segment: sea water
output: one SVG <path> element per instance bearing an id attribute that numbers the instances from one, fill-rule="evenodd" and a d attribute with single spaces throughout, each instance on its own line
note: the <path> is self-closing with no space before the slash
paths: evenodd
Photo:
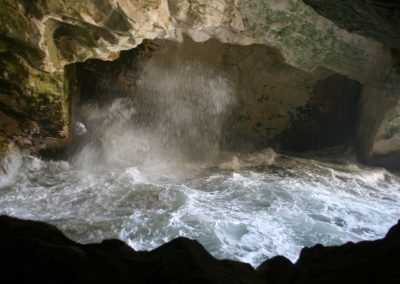
<path id="1" fill-rule="evenodd" d="M 150 250 L 178 236 L 185 236 L 199 241 L 214 257 L 241 260 L 256 266 L 269 257 L 280 254 L 295 261 L 302 247 L 316 244 L 335 245 L 351 241 L 381 238 L 400 216 L 400 176 L 380 168 L 364 167 L 352 161 L 351 157 L 318 159 L 280 155 L 269 149 L 257 153 L 232 155 L 213 165 L 190 164 L 179 170 L 173 168 L 169 171 L 129 165 L 112 168 L 83 169 L 72 162 L 44 160 L 30 155 L 14 155 L 7 165 L 8 174 L 1 177 L 0 202 L 0 213 L 27 219 L 42 220 L 56 225 L 69 237 L 82 243 L 97 242 L 107 238 L 118 238 L 125 241 L 136 250 Z"/>

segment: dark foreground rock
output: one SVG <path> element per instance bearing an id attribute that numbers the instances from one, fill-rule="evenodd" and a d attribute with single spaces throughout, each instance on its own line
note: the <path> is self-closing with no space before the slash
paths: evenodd
<path id="1" fill-rule="evenodd" d="M 66 237 L 55 227 L 42 222 L 26 221 L 6 216 L 0 216 L 0 283 L 253 283 L 396 283 L 400 278 L 400 222 L 390 230 L 384 239 L 357 243 L 348 243 L 342 246 L 324 247 L 320 245 L 303 249 L 298 261 L 294 264 L 282 256 L 277 256 L 266 261 L 256 270 L 247 264 L 233 261 L 214 259 L 198 242 L 183 238 L 178 238 L 150 252 L 136 252 L 120 240 L 106 240 L 99 244 L 83 245 L 72 241 Z"/>

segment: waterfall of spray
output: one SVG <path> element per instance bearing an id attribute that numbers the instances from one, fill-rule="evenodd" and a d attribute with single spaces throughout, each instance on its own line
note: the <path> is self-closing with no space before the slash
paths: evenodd
<path id="1" fill-rule="evenodd" d="M 144 70 L 143 74 L 138 83 L 139 89 L 144 92 L 143 97 L 149 98 L 152 103 L 149 113 L 154 121 L 150 127 L 154 127 L 156 134 L 161 140 L 162 146 L 170 149 L 175 157 L 183 154 L 187 158 L 192 158 L 197 160 L 210 158 L 218 154 L 223 136 L 222 130 L 227 117 L 227 113 L 234 102 L 233 91 L 227 78 L 213 70 L 209 69 L 198 62 L 185 62 L 175 61 L 172 66 L 166 66 L 156 62 L 149 62 Z"/>
<path id="2" fill-rule="evenodd" d="M 74 156 L 73 160 L 83 168 L 92 168 L 98 166 L 124 166 L 131 165 L 147 167 L 163 167 L 168 168 L 187 162 L 202 162 L 211 160 L 219 154 L 224 135 L 223 130 L 230 113 L 230 109 L 235 103 L 234 92 L 227 75 L 207 67 L 196 61 L 182 61 L 176 58 L 172 60 L 149 60 L 145 65 L 138 80 L 129 91 L 130 95 L 124 98 L 117 97 L 107 104 L 101 104 L 94 102 L 87 103 L 81 107 L 79 116 L 87 128 L 86 134 L 82 137 L 79 149 Z"/>
<path id="3" fill-rule="evenodd" d="M 0 160 L 0 190 L 7 187 L 11 186 L 15 178 L 22 163 L 22 158 L 21 154 L 17 151 L 13 151 L 15 152 L 7 156 L 2 160 Z"/>

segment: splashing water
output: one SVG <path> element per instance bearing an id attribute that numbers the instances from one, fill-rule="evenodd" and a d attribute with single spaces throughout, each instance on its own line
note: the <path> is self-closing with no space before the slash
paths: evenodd
<path id="1" fill-rule="evenodd" d="M 110 167 L 134 165 L 146 168 L 152 171 L 181 170 L 181 163 L 191 161 L 195 162 L 212 160 L 219 155 L 224 138 L 223 132 L 228 117 L 227 112 L 236 103 L 233 89 L 229 84 L 228 76 L 204 66 L 198 62 L 181 62 L 177 59 L 170 62 L 148 61 L 144 68 L 133 92 L 129 97 L 117 98 L 107 104 L 89 103 L 82 106 L 78 116 L 84 123 L 78 121 L 79 127 L 78 132 L 82 132 L 82 125 L 89 132 L 78 146 L 78 153 L 73 156 L 74 163 L 84 169 L 91 169 L 95 167 Z"/>
<path id="2" fill-rule="evenodd" d="M 269 148 L 253 154 L 226 153 L 221 150 L 227 110 L 236 103 L 226 76 L 221 76 L 196 63 L 186 64 L 179 63 L 164 70 L 162 65 L 148 64 L 138 82 L 137 97 L 117 98 L 106 104 L 87 104 L 81 107 L 78 138 L 69 161 L 47 161 L 28 155 L 15 155 L 6 162 L 4 172 L 0 174 L 0 213 L 19 217 L 46 221 L 56 225 L 74 240 L 82 242 L 98 242 L 105 238 L 120 238 L 138 250 L 150 250 L 177 236 L 184 236 L 199 240 L 215 257 L 236 259 L 257 265 L 267 258 L 279 254 L 296 261 L 300 248 L 318 243 L 330 245 L 381 237 L 400 216 L 400 177 L 383 169 L 364 167 L 342 157 L 316 160 L 279 155 Z"/>
<path id="3" fill-rule="evenodd" d="M 267 258 L 281 253 L 295 261 L 301 247 L 320 243 L 330 245 L 381 237 L 400 216 L 400 177 L 381 169 L 365 168 L 355 164 L 328 162 L 276 155 L 271 149 L 254 155 L 237 156 L 211 168 L 198 171 L 184 177 L 162 177 L 144 171 L 134 166 L 85 172 L 70 163 L 63 161 L 44 161 L 32 156 L 24 156 L 13 185 L 0 189 L 0 213 L 26 218 L 46 221 L 57 225 L 72 239 L 83 242 L 97 242 L 105 238 L 119 238 L 128 242 L 134 249 L 149 250 L 177 236 L 186 236 L 198 240 L 216 257 L 242 260 L 257 265 Z"/>

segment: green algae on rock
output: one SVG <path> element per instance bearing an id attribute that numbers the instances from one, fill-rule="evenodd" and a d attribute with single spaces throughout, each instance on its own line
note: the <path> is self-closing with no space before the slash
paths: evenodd
<path id="1" fill-rule="evenodd" d="M 0 60 L 0 104 L 1 108 L 0 115 L 1 119 L 0 130 L 4 135 L 8 137 L 8 141 L 24 148 L 38 148 L 51 145 L 63 144 L 68 135 L 69 112 L 68 105 L 68 97 L 64 90 L 64 72 L 56 72 L 50 73 L 34 68 L 25 61 L 25 59 L 9 51 L 1 53 Z"/>

